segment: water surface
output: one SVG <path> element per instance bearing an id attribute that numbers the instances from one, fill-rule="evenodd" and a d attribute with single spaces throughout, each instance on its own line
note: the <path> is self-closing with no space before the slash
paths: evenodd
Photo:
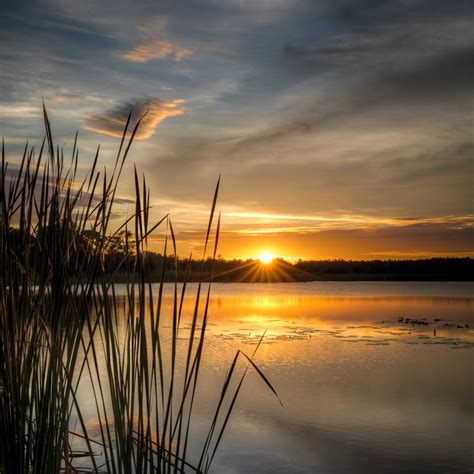
<path id="1" fill-rule="evenodd" d="M 214 463 L 214 473 L 469 473 L 473 471 L 474 407 L 473 366 L 474 344 L 474 286 L 470 283 L 370 282 L 316 282 L 312 283 L 249 284 L 214 284 L 212 290 L 207 341 L 193 432 L 198 437 L 205 431 L 228 367 L 237 349 L 252 354 L 265 329 L 267 335 L 254 358 L 278 391 L 283 407 L 254 373 L 249 374 Z M 194 306 L 193 297 L 184 306 L 183 335 Z M 170 314 L 173 290 L 172 285 L 166 285 L 164 311 Z M 192 284 L 189 289 L 192 295 L 197 287 Z M 124 294 L 125 289 L 119 285 L 118 290 Z"/>

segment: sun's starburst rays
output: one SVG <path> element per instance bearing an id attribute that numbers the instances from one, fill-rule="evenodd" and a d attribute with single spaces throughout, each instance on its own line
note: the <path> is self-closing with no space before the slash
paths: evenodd
<path id="1" fill-rule="evenodd" d="M 274 255 L 271 252 L 267 251 L 263 251 L 259 256 L 258 258 L 262 264 L 266 265 L 270 264 L 273 260 L 274 259 Z"/>

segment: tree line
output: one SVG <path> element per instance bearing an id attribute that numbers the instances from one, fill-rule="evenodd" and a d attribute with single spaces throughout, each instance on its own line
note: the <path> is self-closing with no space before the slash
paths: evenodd
<path id="1" fill-rule="evenodd" d="M 299 260 L 293 263 L 277 257 L 269 265 L 264 265 L 257 259 L 225 259 L 221 257 L 202 260 L 184 258 L 148 251 L 143 257 L 151 279 L 156 282 L 163 278 L 167 281 L 183 281 L 212 280 L 220 282 L 283 282 L 287 281 L 350 280 L 423 281 L 474 281 L 474 260 L 468 257 L 458 258 L 394 259 L 386 260 L 345 260 L 341 259 L 321 260 Z M 108 237 L 106 245 L 101 246 L 101 266 L 100 271 L 104 276 L 111 277 L 119 283 L 132 275 L 136 260 L 134 235 L 130 232 L 124 230 Z M 79 238 L 74 239 L 76 246 L 70 250 L 76 262 L 90 257 L 90 253 L 96 252 L 98 237 L 95 232 L 91 230 L 82 232 Z M 21 254 L 27 249 L 22 248 L 24 240 L 18 229 L 12 228 L 10 234 L 13 248 Z M 35 240 L 29 239 L 34 244 Z"/>

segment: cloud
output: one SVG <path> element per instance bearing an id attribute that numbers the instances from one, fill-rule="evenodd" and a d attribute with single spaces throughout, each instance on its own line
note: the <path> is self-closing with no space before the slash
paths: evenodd
<path id="1" fill-rule="evenodd" d="M 461 47 L 457 49 L 439 52 L 426 60 L 420 59 L 416 65 L 377 68 L 369 62 L 366 69 L 371 71 L 371 75 L 355 81 L 347 82 L 342 81 L 327 89 L 325 95 L 315 94 L 303 103 L 295 103 L 287 114 L 277 123 L 273 123 L 264 131 L 260 131 L 239 141 L 239 148 L 262 143 L 268 146 L 269 142 L 330 129 L 341 129 L 350 123 L 352 127 L 375 130 L 382 128 L 390 129 L 403 128 L 410 122 L 418 126 L 423 119 L 433 126 L 452 123 L 457 119 L 465 120 L 471 113 L 474 70 L 474 51 L 469 47 Z"/>
<path id="2" fill-rule="evenodd" d="M 177 45 L 166 39 L 167 21 L 166 17 L 159 17 L 143 25 L 138 28 L 139 34 L 141 40 L 137 45 L 119 55 L 127 61 L 139 63 L 145 63 L 152 60 L 160 60 L 170 58 L 179 61 L 190 55 L 191 51 L 183 47 Z"/>
<path id="3" fill-rule="evenodd" d="M 169 117 L 179 116 L 184 114 L 185 110 L 182 106 L 185 101 L 177 99 L 167 102 L 162 101 L 156 98 L 143 98 L 132 103 L 128 103 L 119 106 L 111 110 L 105 114 L 87 114 L 83 116 L 86 129 L 99 133 L 116 137 L 121 137 L 130 111 L 132 111 L 132 115 L 129 130 L 133 130 L 133 128 L 142 115 L 143 117 L 142 121 L 135 137 L 136 139 L 141 140 L 147 139 L 154 135 L 156 127 L 164 120 Z"/>
<path id="4" fill-rule="evenodd" d="M 79 93 L 71 92 L 72 93 L 65 92 L 67 93 L 56 94 L 54 97 L 55 100 L 59 102 L 66 102 L 70 101 L 77 100 L 83 97 L 83 95 Z"/>
<path id="5" fill-rule="evenodd" d="M 272 231 L 272 225 L 280 224 L 279 230 L 288 232 L 301 231 L 305 232 L 332 229 L 371 229 L 387 227 L 401 227 L 409 225 L 442 225 L 454 228 L 474 228 L 474 215 L 422 217 L 394 217 L 359 215 L 355 214 L 325 215 L 286 215 L 262 212 L 224 212 L 223 216 L 231 218 L 231 223 L 245 225 L 244 229 L 237 228 L 233 232 L 242 233 L 267 233 Z M 302 226 L 301 222 L 308 222 Z M 285 227 L 285 220 L 288 224 Z"/>

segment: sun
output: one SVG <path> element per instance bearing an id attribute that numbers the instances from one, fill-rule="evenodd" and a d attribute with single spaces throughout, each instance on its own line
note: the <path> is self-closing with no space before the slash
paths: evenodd
<path id="1" fill-rule="evenodd" d="M 258 258 L 260 261 L 262 263 L 266 265 L 270 264 L 274 258 L 274 257 L 270 252 L 266 251 L 265 251 L 261 253 Z"/>

